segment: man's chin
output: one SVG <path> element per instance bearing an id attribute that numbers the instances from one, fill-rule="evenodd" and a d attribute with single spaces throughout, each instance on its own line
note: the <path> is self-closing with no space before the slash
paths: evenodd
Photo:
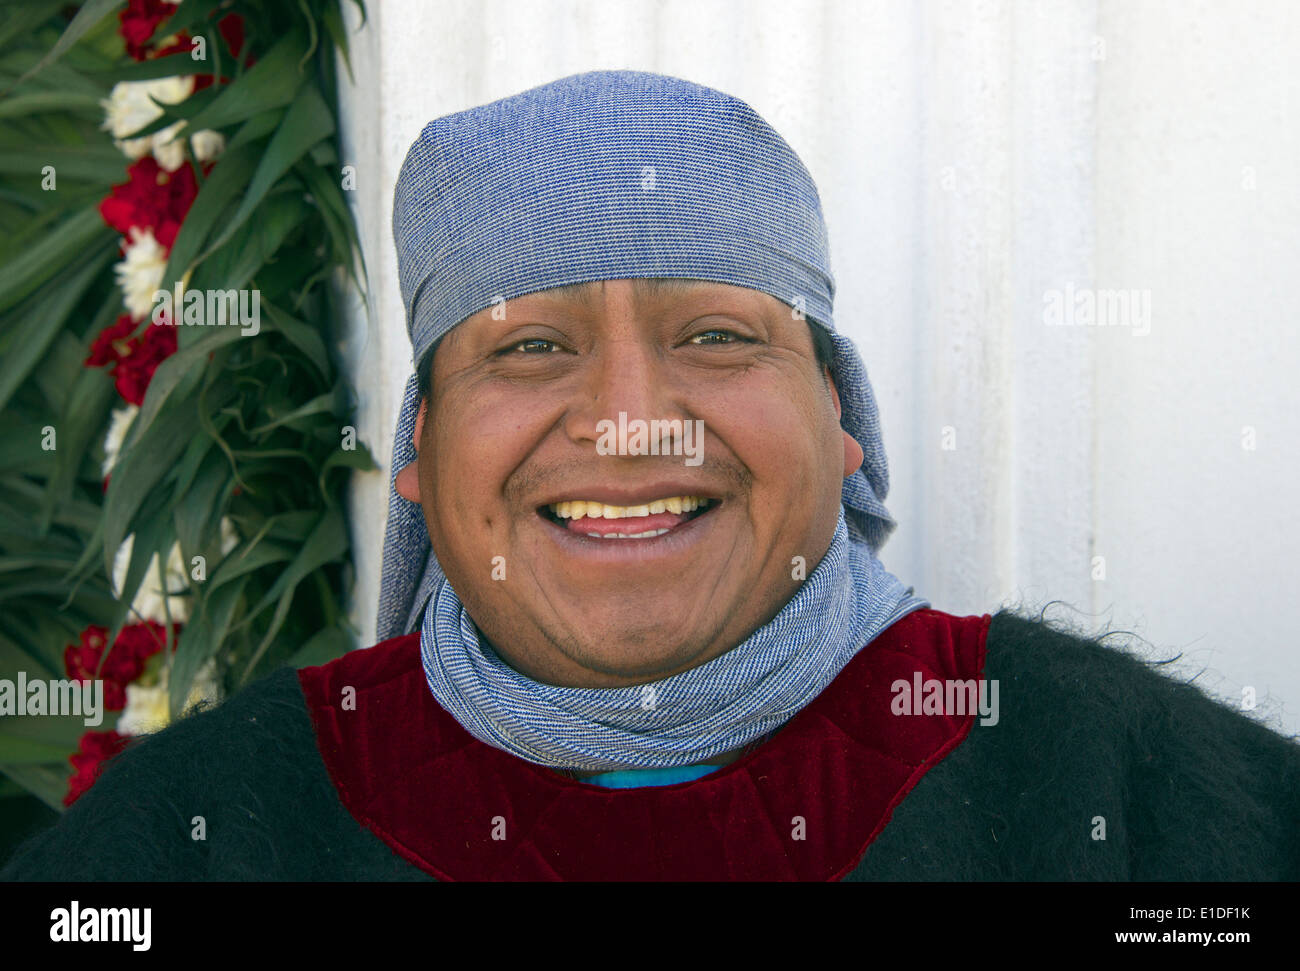
<path id="1" fill-rule="evenodd" d="M 593 674 L 635 682 L 658 680 L 696 665 L 709 650 L 717 633 L 713 630 L 693 632 L 681 615 L 668 611 L 664 617 L 647 618 L 643 611 L 649 607 L 648 601 L 638 612 L 630 613 L 625 608 L 610 615 L 585 611 L 555 639 L 569 658 Z M 582 631 L 580 638 L 572 638 L 572 631 Z"/>

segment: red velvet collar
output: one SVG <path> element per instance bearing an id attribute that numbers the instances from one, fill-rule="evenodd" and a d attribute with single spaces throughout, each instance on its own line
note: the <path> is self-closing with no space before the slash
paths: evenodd
<path id="1" fill-rule="evenodd" d="M 895 680 L 980 678 L 990 617 L 959 617 L 924 609 L 902 618 L 859 652 L 827 688 L 768 741 L 744 757 L 701 779 L 665 787 L 613 790 L 581 783 L 487 745 L 468 734 L 432 697 L 421 664 L 416 633 L 298 672 L 322 757 L 347 810 L 406 860 L 441 880 L 836 880 L 850 872 L 919 779 L 967 737 L 975 715 L 898 716 L 890 712 Z"/>

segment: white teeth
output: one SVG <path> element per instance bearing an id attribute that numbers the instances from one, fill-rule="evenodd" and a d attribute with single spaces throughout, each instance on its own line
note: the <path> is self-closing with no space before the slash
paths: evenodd
<path id="1" fill-rule="evenodd" d="M 654 500 L 650 503 L 631 506 L 614 506 L 594 501 L 574 500 L 550 504 L 549 508 L 558 518 L 578 520 L 585 517 L 613 519 L 620 518 L 638 518 L 667 511 L 676 514 L 688 512 L 709 504 L 711 500 L 696 496 L 677 496 Z"/>
<path id="2" fill-rule="evenodd" d="M 671 530 L 665 528 L 664 529 L 654 530 L 636 534 L 626 534 L 620 533 L 604 534 L 589 531 L 586 535 L 589 537 L 601 539 L 651 538 L 663 535 Z"/>

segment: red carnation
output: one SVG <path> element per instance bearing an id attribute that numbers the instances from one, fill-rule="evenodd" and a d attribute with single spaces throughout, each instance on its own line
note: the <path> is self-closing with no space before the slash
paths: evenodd
<path id="1" fill-rule="evenodd" d="M 121 314 L 113 324 L 106 328 L 95 338 L 90 352 L 84 363 L 85 367 L 101 367 L 115 364 L 130 352 L 129 338 L 136 325 L 128 314 Z"/>
<path id="2" fill-rule="evenodd" d="M 79 644 L 66 646 L 64 658 L 68 677 L 84 681 L 99 678 L 104 682 L 104 702 L 106 709 L 111 711 L 122 710 L 126 703 L 125 686 L 141 676 L 148 658 L 162 650 L 165 643 L 165 626 L 152 621 L 124 626 L 100 667 L 107 642 L 108 630 L 92 624 L 81 633 Z M 173 642 L 179 633 L 181 625 L 173 623 Z"/>
<path id="3" fill-rule="evenodd" d="M 69 759 L 76 771 L 69 781 L 69 789 L 63 800 L 64 806 L 71 806 L 96 780 L 103 763 L 123 750 L 130 738 L 112 730 L 100 732 L 90 731 L 81 736 L 78 750 Z"/>
<path id="4" fill-rule="evenodd" d="M 132 679 L 142 673 L 145 661 L 162 650 L 166 643 L 166 629 L 163 624 L 150 620 L 139 623 L 124 625 L 114 646 L 114 651 L 122 650 L 140 669 Z M 172 627 L 173 644 L 181 631 L 181 624 L 173 622 Z"/>
<path id="5" fill-rule="evenodd" d="M 116 390 L 125 401 L 138 406 L 143 404 L 148 386 L 159 364 L 178 349 L 175 326 L 150 324 L 134 344 L 131 353 L 116 365 L 113 372 Z"/>
<path id="6" fill-rule="evenodd" d="M 182 223 L 198 193 L 198 186 L 191 166 L 183 164 L 174 173 L 163 170 L 152 156 L 145 156 L 128 167 L 128 182 L 114 186 L 109 196 L 100 203 L 99 210 L 106 223 L 127 238 L 132 227 L 152 229 L 155 239 L 170 251 Z"/>
<path id="7" fill-rule="evenodd" d="M 129 337 L 136 325 L 128 314 L 124 314 L 97 336 L 84 363 L 88 367 L 111 366 L 116 389 L 121 397 L 130 404 L 142 405 L 149 384 L 159 364 L 177 350 L 178 345 L 175 327 L 169 324 L 160 325 L 148 324 L 138 337 Z"/>
<path id="8" fill-rule="evenodd" d="M 119 31 L 126 43 L 127 53 L 136 61 L 144 61 L 149 51 L 148 43 L 158 26 L 175 12 L 176 6 L 163 0 L 129 0 L 126 8 L 119 13 L 120 27 Z"/>

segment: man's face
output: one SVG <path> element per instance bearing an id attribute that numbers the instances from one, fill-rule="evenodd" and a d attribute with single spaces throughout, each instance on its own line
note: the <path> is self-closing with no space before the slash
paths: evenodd
<path id="1" fill-rule="evenodd" d="M 581 687 L 615 687 L 657 680 L 706 662 L 739 644 L 787 603 L 803 580 L 792 579 L 800 556 L 809 575 L 828 549 L 837 521 L 843 477 L 859 466 L 862 454 L 838 425 L 839 401 L 818 370 L 808 323 L 775 298 L 747 288 L 699 281 L 617 280 L 534 293 L 476 313 L 446 335 L 434 356 L 432 399 L 418 433 L 418 492 L 437 559 L 477 625 L 506 663 L 537 681 Z M 633 438 L 637 421 L 676 420 L 704 430 L 701 441 L 664 438 L 655 456 Z M 632 434 L 617 448 L 620 412 Z M 692 511 L 692 498 L 709 500 Z"/>

